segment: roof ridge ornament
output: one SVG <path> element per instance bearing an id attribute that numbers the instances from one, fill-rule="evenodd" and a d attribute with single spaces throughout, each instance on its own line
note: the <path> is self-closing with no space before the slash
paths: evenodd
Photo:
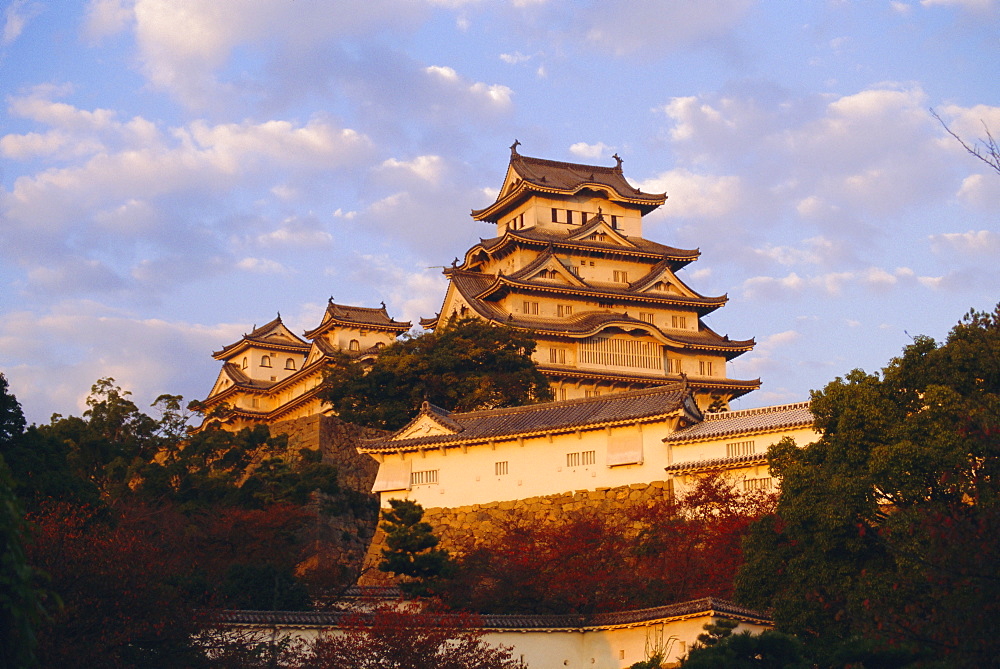
<path id="1" fill-rule="evenodd" d="M 622 172 L 622 166 L 623 160 L 617 153 L 612 156 L 616 161 L 618 163 L 614 169 L 619 172 Z"/>
<path id="2" fill-rule="evenodd" d="M 510 145 L 511 155 L 512 158 L 519 156 L 517 151 L 517 147 L 521 144 L 516 138 L 511 146 Z"/>

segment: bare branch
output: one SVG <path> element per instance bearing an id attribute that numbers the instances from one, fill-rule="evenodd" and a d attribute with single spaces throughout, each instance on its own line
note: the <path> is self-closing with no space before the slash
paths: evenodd
<path id="1" fill-rule="evenodd" d="M 948 126 L 932 107 L 929 112 L 953 138 L 957 140 L 966 151 L 988 165 L 1000 175 L 1000 145 L 991 133 L 989 128 L 983 120 L 983 125 L 986 139 L 980 138 L 972 145 L 968 144 Z"/>

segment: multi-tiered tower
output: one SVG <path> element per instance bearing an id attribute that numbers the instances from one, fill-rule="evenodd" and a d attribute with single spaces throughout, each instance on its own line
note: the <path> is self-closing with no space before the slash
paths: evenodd
<path id="1" fill-rule="evenodd" d="M 444 272 L 450 281 L 440 314 L 420 323 L 431 330 L 452 318 L 474 317 L 534 332 L 538 343 L 534 360 L 551 380 L 556 399 L 592 396 L 615 391 L 654 386 L 687 378 L 702 409 L 724 407 L 732 399 L 759 387 L 760 381 L 728 379 L 726 362 L 754 347 L 754 340 L 731 340 L 706 327 L 701 317 L 726 304 L 727 296 L 705 297 L 690 289 L 676 273 L 699 257 L 699 251 L 669 247 L 643 238 L 641 218 L 664 203 L 667 196 L 640 192 L 625 180 L 618 156 L 614 167 L 584 165 L 532 158 L 518 154 L 515 141 L 504 181 L 496 201 L 489 207 L 471 212 L 474 219 L 496 225 L 496 236 L 479 242 Z"/>

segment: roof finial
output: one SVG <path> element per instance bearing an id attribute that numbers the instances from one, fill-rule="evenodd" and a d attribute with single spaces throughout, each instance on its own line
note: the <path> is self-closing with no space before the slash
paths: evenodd
<path id="1" fill-rule="evenodd" d="M 521 144 L 519 140 L 515 139 L 513 144 L 510 147 L 512 157 L 519 155 L 517 152 L 517 147 Z"/>
<path id="2" fill-rule="evenodd" d="M 615 169 L 618 171 L 622 171 L 622 166 L 623 160 L 617 153 L 612 156 L 616 160 L 617 164 Z"/>
<path id="3" fill-rule="evenodd" d="M 384 311 L 386 309 L 386 305 L 383 299 L 381 302 L 381 306 Z"/>
<path id="4" fill-rule="evenodd" d="M 451 265 L 452 268 L 456 268 L 458 266 L 459 260 L 456 255 L 456 257 L 453 260 L 452 264 Z"/>

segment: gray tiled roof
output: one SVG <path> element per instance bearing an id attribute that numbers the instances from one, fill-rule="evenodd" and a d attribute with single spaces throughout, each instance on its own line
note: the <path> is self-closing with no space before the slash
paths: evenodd
<path id="1" fill-rule="evenodd" d="M 702 471 L 718 469 L 730 469 L 736 467 L 755 465 L 766 463 L 767 459 L 766 453 L 759 453 L 750 455 L 733 457 L 727 457 L 694 461 L 689 461 L 672 464 L 665 467 L 665 471 L 675 473 L 687 471 Z"/>
<path id="2" fill-rule="evenodd" d="M 699 440 L 764 431 L 811 427 L 814 421 L 808 402 L 779 405 L 750 409 L 706 414 L 701 422 L 667 436 L 663 441 L 673 443 L 694 440 Z"/>
<path id="3" fill-rule="evenodd" d="M 692 410 L 693 402 L 689 401 L 690 391 L 685 384 L 676 383 L 655 388 L 617 393 L 602 396 L 464 413 L 449 413 L 435 407 L 425 406 L 421 413 L 436 412 L 448 421 L 437 421 L 455 433 L 400 439 L 389 438 L 364 441 L 358 449 L 363 452 L 388 452 L 454 446 L 530 434 L 541 434 L 570 431 L 583 428 L 592 429 L 608 425 L 649 420 L 654 418 Z M 395 434 L 406 432 L 407 426 Z"/>
<path id="4" fill-rule="evenodd" d="M 771 622 L 765 613 L 740 606 L 728 601 L 715 598 L 705 598 L 658 607 L 587 615 L 482 615 L 477 617 L 480 628 L 499 630 L 591 629 L 636 624 L 677 617 L 704 614 L 724 615 L 728 617 L 766 624 Z M 219 624 L 230 625 L 308 627 L 336 627 L 350 615 L 354 620 L 371 614 L 342 611 L 231 611 L 214 611 L 210 619 Z M 459 618 L 453 614 L 429 614 L 435 620 Z"/>
<path id="5" fill-rule="evenodd" d="M 335 322 L 358 326 L 366 326 L 378 329 L 385 329 L 402 332 L 407 330 L 413 325 L 409 322 L 399 322 L 389 317 L 384 304 L 380 308 L 375 308 L 336 304 L 331 300 L 328 304 L 322 323 L 318 327 L 306 332 L 305 336 L 311 338 L 315 337 L 317 333 L 323 330 L 325 325 L 330 322 Z"/>
<path id="6" fill-rule="evenodd" d="M 270 348 L 275 350 L 305 352 L 309 349 L 309 343 L 304 341 L 292 333 L 282 322 L 280 316 L 273 320 L 254 329 L 240 340 L 212 354 L 216 359 L 222 359 L 248 344 L 255 344 L 264 348 Z"/>
<path id="7" fill-rule="evenodd" d="M 570 232 L 558 229 L 532 227 L 516 231 L 510 230 L 504 236 L 480 240 L 480 245 L 489 252 L 502 244 L 517 240 L 539 244 L 553 244 L 556 248 L 565 247 L 583 247 L 589 249 L 635 256 L 643 254 L 657 256 L 654 260 L 658 262 L 660 258 L 668 258 L 685 264 L 697 259 L 700 254 L 699 250 L 689 250 L 672 247 L 639 237 L 627 237 L 634 247 L 624 247 L 613 242 L 603 242 L 587 240 L 572 240 Z"/>

